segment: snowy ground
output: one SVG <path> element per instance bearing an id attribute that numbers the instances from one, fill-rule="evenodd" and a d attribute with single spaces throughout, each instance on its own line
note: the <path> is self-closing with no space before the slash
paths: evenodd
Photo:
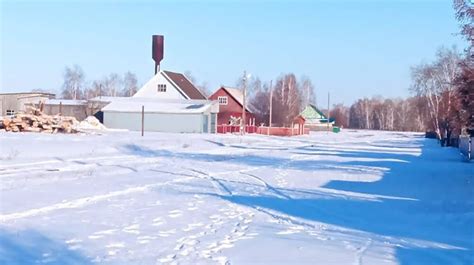
<path id="1" fill-rule="evenodd" d="M 418 134 L 346 130 L 338 134 L 316 133 L 312 135 L 288 138 L 247 135 L 148 134 L 144 137 L 132 132 L 108 132 L 102 135 L 0 134 L 0 204 L 0 264 L 163 264 L 443 264 L 474 264 L 474 163 L 461 162 L 457 149 L 439 147 L 434 140 L 424 139 Z"/>

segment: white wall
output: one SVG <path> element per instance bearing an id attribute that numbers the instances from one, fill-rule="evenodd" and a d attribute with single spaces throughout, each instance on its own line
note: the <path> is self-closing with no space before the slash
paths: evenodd
<path id="1" fill-rule="evenodd" d="M 164 77 L 162 72 L 160 72 L 151 79 L 140 89 L 137 92 L 133 97 L 155 98 L 166 99 L 186 99 L 168 80 Z M 158 92 L 158 84 L 166 84 L 166 92 Z"/>
<path id="2" fill-rule="evenodd" d="M 173 132 L 180 133 L 201 133 L 203 128 L 203 115 L 209 115 L 207 114 L 175 114 L 153 113 L 145 113 L 145 131 Z M 139 112 L 134 113 L 128 112 L 110 112 L 104 111 L 104 125 L 109 128 L 122 129 L 126 129 L 136 131 L 141 131 L 141 113 Z"/>

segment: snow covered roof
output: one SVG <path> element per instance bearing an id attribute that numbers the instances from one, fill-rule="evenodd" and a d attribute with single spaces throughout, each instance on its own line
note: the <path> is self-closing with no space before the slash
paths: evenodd
<path id="1" fill-rule="evenodd" d="M 217 106 L 217 108 L 210 109 L 212 113 L 218 112 L 218 105 L 215 101 L 201 100 L 192 100 L 170 99 L 157 99 L 129 97 L 131 98 L 124 98 L 113 101 L 102 109 L 103 112 L 141 112 L 143 105 L 145 113 L 177 113 L 188 114 L 203 113 L 213 106 Z"/>
<path id="2" fill-rule="evenodd" d="M 88 101 L 84 100 L 80 100 L 62 99 L 47 99 L 49 100 L 45 100 L 44 103 L 46 105 L 61 105 L 59 104 L 66 105 L 86 105 Z"/>
<path id="3" fill-rule="evenodd" d="M 89 101 L 100 102 L 109 103 L 113 101 L 126 100 L 130 98 L 131 97 L 121 97 L 103 96 L 98 96 L 100 97 L 95 97 L 88 100 Z"/>

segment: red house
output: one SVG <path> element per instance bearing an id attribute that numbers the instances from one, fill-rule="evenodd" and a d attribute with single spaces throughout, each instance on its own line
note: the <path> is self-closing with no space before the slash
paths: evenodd
<path id="1" fill-rule="evenodd" d="M 242 117 L 243 93 L 239 89 L 222 86 L 208 98 L 211 100 L 217 100 L 219 103 L 219 112 L 217 117 L 218 125 L 226 125 L 230 123 L 231 116 L 236 117 Z M 253 113 L 249 110 L 247 101 L 246 108 L 246 125 L 254 125 L 255 117 Z"/>

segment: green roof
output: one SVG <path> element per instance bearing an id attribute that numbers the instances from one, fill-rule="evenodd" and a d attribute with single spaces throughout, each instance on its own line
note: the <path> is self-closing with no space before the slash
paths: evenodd
<path id="1" fill-rule="evenodd" d="M 300 115 L 304 117 L 306 119 L 326 119 L 326 116 L 318 109 L 313 105 L 311 104 L 305 107 L 305 108 L 301 113 Z"/>

